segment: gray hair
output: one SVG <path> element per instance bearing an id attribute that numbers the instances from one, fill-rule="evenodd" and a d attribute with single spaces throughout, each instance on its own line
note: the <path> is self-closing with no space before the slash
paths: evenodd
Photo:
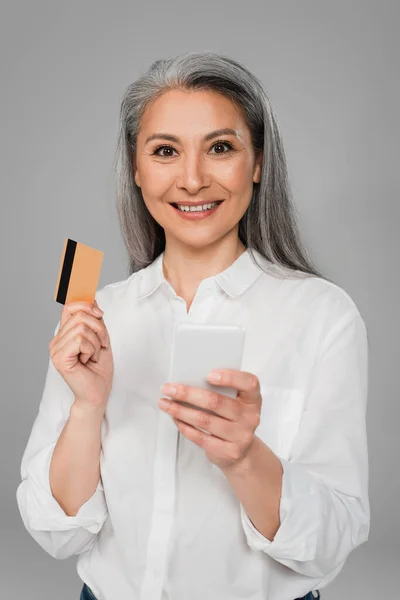
<path id="1" fill-rule="evenodd" d="M 134 181 L 133 160 L 137 147 L 137 136 L 142 115 L 147 107 L 166 91 L 173 89 L 180 89 L 185 91 L 204 90 L 217 92 L 229 99 L 241 109 L 250 130 L 253 147 L 256 152 L 262 151 L 263 157 L 260 183 L 253 183 L 253 195 L 248 208 L 239 223 L 238 236 L 257 263 L 251 250 L 255 249 L 268 260 L 291 276 L 322 276 L 311 263 L 302 241 L 296 221 L 297 217 L 288 180 L 286 159 L 278 124 L 269 100 L 260 81 L 243 66 L 231 58 L 211 52 L 187 52 L 175 57 L 155 61 L 143 75 L 126 89 L 121 104 L 118 142 L 114 167 L 117 185 L 117 211 L 124 242 L 129 256 L 129 275 L 146 267 L 165 249 L 165 230 L 156 222 L 145 205 L 141 191 Z"/>

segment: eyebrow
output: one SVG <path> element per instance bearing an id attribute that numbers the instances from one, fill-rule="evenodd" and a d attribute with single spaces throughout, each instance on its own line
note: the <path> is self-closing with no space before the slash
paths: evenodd
<path id="1" fill-rule="evenodd" d="M 213 131 L 204 136 L 203 140 L 208 141 L 216 137 L 224 135 L 233 135 L 237 137 L 242 142 L 242 137 L 239 131 L 235 129 L 229 128 L 222 128 Z M 154 139 L 162 139 L 178 143 L 180 143 L 179 137 L 166 133 L 162 132 L 158 132 L 151 135 L 146 138 L 145 144 L 146 144 Z"/>

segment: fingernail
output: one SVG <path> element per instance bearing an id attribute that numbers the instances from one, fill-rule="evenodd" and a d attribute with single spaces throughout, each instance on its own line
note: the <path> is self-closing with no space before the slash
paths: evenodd
<path id="1" fill-rule="evenodd" d="M 217 372 L 212 372 L 208 375 L 208 379 L 213 382 L 216 382 L 221 380 L 221 373 Z"/>
<path id="2" fill-rule="evenodd" d="M 96 308 L 93 308 L 93 313 L 97 315 L 98 316 L 102 316 L 104 314 L 102 310 L 98 308 L 94 307 Z"/>
<path id="3" fill-rule="evenodd" d="M 161 392 L 166 395 L 173 395 L 176 393 L 176 389 L 174 386 L 167 384 L 163 384 L 165 385 L 161 386 Z"/>

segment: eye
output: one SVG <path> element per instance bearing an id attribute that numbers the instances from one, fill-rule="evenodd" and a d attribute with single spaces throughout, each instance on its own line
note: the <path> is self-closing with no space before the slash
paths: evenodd
<path id="1" fill-rule="evenodd" d="M 232 145 L 228 142 L 224 140 L 219 140 L 214 143 L 212 147 L 219 146 L 227 146 L 228 148 L 227 152 L 218 152 L 215 154 L 226 154 L 230 152 L 234 149 Z M 159 154 L 158 152 L 163 149 L 174 150 L 173 146 L 167 145 L 164 145 L 157 147 L 152 154 L 158 156 L 162 158 L 170 158 L 173 156 L 171 155 Z"/>
<path id="2" fill-rule="evenodd" d="M 219 152 L 216 154 L 226 154 L 233 150 L 233 146 L 228 142 L 223 140 L 217 140 L 213 145 L 212 147 L 217 146 L 226 146 L 229 148 L 228 152 Z"/>
<path id="3" fill-rule="evenodd" d="M 171 156 L 162 155 L 158 154 L 158 151 L 161 150 L 165 149 L 174 150 L 172 146 L 167 145 L 163 145 L 156 148 L 152 154 L 152 155 L 156 155 L 162 158 L 170 158 Z"/>

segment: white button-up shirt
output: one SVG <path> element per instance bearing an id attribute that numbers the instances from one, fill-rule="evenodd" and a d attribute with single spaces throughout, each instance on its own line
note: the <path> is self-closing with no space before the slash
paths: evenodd
<path id="1" fill-rule="evenodd" d="M 317 277 L 291 277 L 255 252 L 265 271 L 254 263 L 247 249 L 227 270 L 201 281 L 189 311 L 162 273 L 162 253 L 151 265 L 121 281 L 101 287 L 96 294 L 111 341 L 115 367 L 113 384 L 101 430 L 101 476 L 96 490 L 75 516 L 68 517 L 52 495 L 49 483 L 49 463 L 75 397 L 50 360 L 41 402 L 21 464 L 22 481 L 17 490 L 17 501 L 26 530 L 48 554 L 60 560 L 77 554 L 77 572 L 99 600 L 243 600 L 291 600 L 326 586 L 340 571 L 349 553 L 368 539 L 370 519 L 366 422 L 368 353 L 367 328 L 353 300 L 341 287 Z M 203 449 L 180 434 L 170 415 L 159 410 L 160 386 L 167 381 L 174 324 L 181 322 L 239 324 L 247 328 L 242 369 L 258 375 L 262 396 L 261 420 L 255 434 L 277 454 L 283 466 L 280 526 L 273 541 L 266 538 L 253 525 L 222 471 L 208 460 Z"/>

